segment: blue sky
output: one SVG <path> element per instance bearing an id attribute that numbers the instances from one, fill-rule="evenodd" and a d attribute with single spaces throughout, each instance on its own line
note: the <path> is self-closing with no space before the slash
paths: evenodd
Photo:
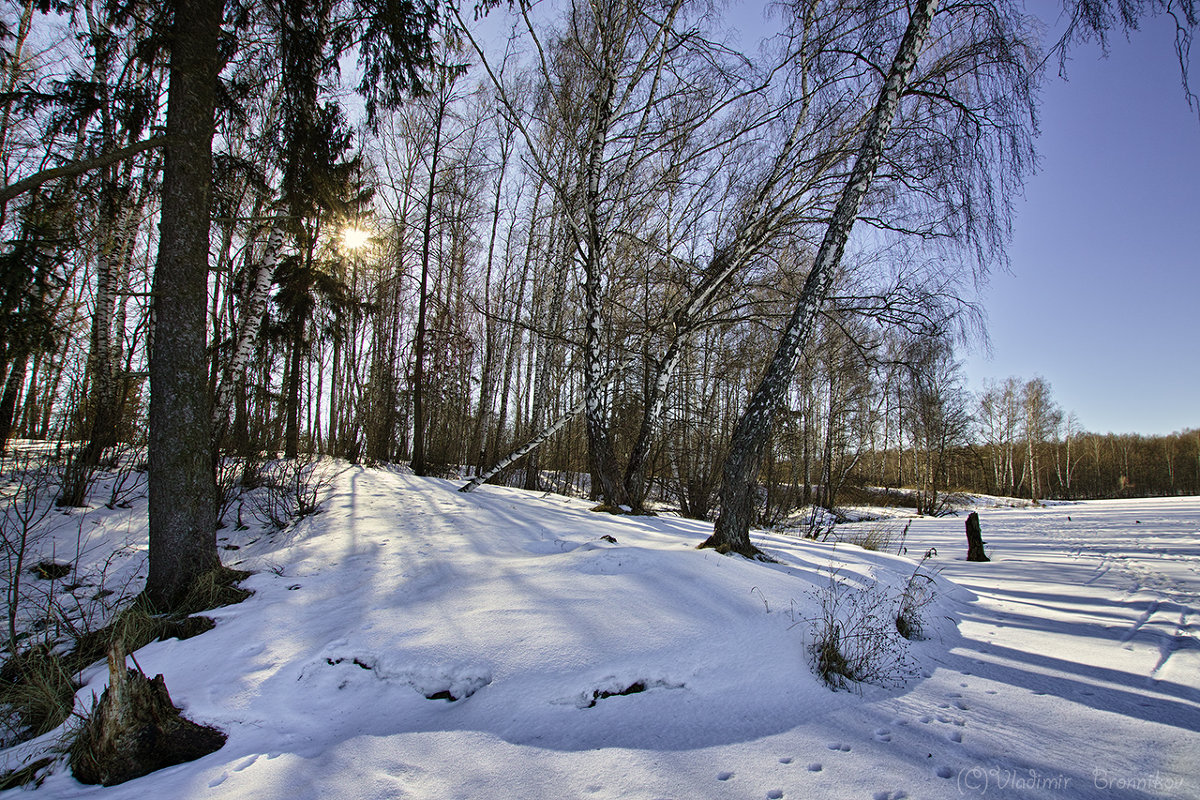
<path id="1" fill-rule="evenodd" d="M 1096 46 L 1075 48 L 1068 81 L 1052 80 L 1043 92 L 1039 171 L 1026 185 L 1025 200 L 1018 202 L 1010 274 L 994 273 L 984 293 L 992 344 L 991 359 L 975 353 L 965 361 L 970 389 L 979 389 L 985 378 L 1044 376 L 1065 412 L 1075 411 L 1086 430 L 1159 434 L 1200 425 L 1200 119 L 1183 98 L 1170 23 L 1149 19 L 1129 40 L 1116 35 L 1106 59 Z M 1200 42 L 1191 59 L 1193 91 L 1200 92 Z"/>

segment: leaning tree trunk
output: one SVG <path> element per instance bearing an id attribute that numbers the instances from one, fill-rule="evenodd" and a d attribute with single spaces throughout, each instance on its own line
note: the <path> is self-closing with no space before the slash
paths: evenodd
<path id="1" fill-rule="evenodd" d="M 574 418 L 586 410 L 587 404 L 586 399 L 571 408 L 537 433 L 533 438 L 499 461 L 489 469 L 478 474 L 469 482 L 460 488 L 459 492 L 470 492 L 510 465 L 537 449 Z M 624 371 L 632 366 L 632 359 L 627 359 L 607 376 L 604 388 L 611 387 Z"/>
<path id="2" fill-rule="evenodd" d="M 165 150 L 159 248 L 153 283 L 154 328 L 150 354 L 149 471 L 149 570 L 145 592 L 153 607 L 169 610 L 180 603 L 197 577 L 219 566 L 215 534 L 215 483 L 211 445 L 211 401 L 208 384 L 206 319 L 213 134 L 217 76 L 222 61 L 218 44 L 224 0 L 175 0 L 166 128 L 170 141 Z"/>
<path id="3" fill-rule="evenodd" d="M 929 31 L 938 0 L 919 0 L 914 8 L 892 66 L 882 88 L 853 167 L 795 307 L 772 360 L 747 409 L 736 425 L 723 471 L 720 514 L 713 533 L 701 546 L 752 557 L 760 554 L 748 538 L 755 505 L 753 489 L 771 433 L 774 415 L 787 390 L 803 347 L 808 343 L 816 316 L 827 295 L 859 209 L 876 172 L 906 84 Z"/>

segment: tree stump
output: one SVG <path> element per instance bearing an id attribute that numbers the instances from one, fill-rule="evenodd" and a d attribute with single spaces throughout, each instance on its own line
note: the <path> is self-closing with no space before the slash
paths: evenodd
<path id="1" fill-rule="evenodd" d="M 977 562 L 990 562 L 984 551 L 984 543 L 982 539 L 980 522 L 977 512 L 971 512 L 966 520 L 966 535 L 968 543 L 967 560 Z"/>
<path id="2" fill-rule="evenodd" d="M 194 760 L 217 750 L 225 744 L 226 736 L 222 731 L 197 724 L 183 717 L 179 709 L 173 705 L 161 674 L 150 680 L 142 672 L 126 668 L 124 648 L 118 640 L 109 651 L 110 684 L 80 730 L 69 751 L 69 762 L 74 776 L 82 783 L 112 786 L 169 766 Z"/>

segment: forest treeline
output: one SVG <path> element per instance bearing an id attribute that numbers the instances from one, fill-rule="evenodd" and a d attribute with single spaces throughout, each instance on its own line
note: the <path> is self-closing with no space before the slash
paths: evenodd
<path id="1" fill-rule="evenodd" d="M 790 4 L 763 45 L 730 39 L 722 12 L 681 0 L 517 7 L 488 33 L 432 4 L 407 28 L 369 3 L 287 2 L 227 6 L 221 31 L 211 185 L 203 385 L 184 383 L 212 412 L 202 429 L 217 465 L 322 454 L 367 463 L 410 462 L 418 474 L 476 475 L 556 424 L 555 434 L 492 478 L 528 488 L 586 487 L 615 509 L 665 501 L 698 518 L 714 515 L 730 441 L 809 273 L 881 99 L 879 82 L 914 32 L 907 3 L 821 2 Z M 953 488 L 1046 498 L 1200 492 L 1197 431 L 1157 437 L 1093 435 L 1057 410 L 1045 380 L 1010 380 L 970 396 L 954 356 L 981 326 L 972 282 L 1002 258 L 1011 200 L 1031 165 L 1037 74 L 1042 61 L 1036 21 L 1009 3 L 929 3 L 928 37 L 904 82 L 868 192 L 863 186 L 855 239 L 830 272 L 763 455 L 758 516 L 768 521 L 807 501 L 832 506 L 862 487 L 913 487 L 931 512 Z M 164 156 L 174 141 L 167 122 L 171 52 L 159 3 L 24 2 L 4 10 L 0 78 L 0 337 L 0 437 L 74 443 L 60 501 L 83 503 L 90 473 L 117 448 L 146 444 L 152 337 L 175 320 L 154 307 L 163 292 Z M 179 437 L 200 422 L 179 418 Z"/>

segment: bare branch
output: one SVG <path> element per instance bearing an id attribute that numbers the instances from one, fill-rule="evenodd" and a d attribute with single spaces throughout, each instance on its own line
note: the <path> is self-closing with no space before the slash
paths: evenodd
<path id="1" fill-rule="evenodd" d="M 15 197 L 38 188 L 49 181 L 60 178 L 77 176 L 127 159 L 146 151 L 165 146 L 172 140 L 167 136 L 158 136 L 129 145 L 92 158 L 75 161 L 56 167 L 44 169 L 28 177 L 0 189 L 0 204 Z"/>

